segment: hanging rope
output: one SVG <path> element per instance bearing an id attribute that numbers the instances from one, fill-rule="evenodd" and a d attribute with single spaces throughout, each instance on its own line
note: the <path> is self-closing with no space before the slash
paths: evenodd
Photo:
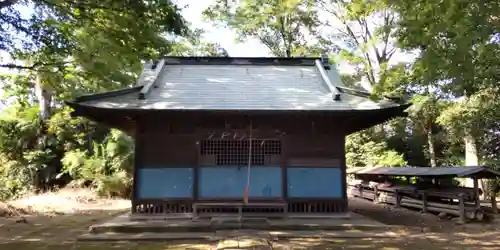
<path id="1" fill-rule="evenodd" d="M 250 120 L 249 142 L 249 153 L 248 157 L 247 176 L 247 181 L 244 193 L 244 203 L 248 203 L 248 197 L 250 181 L 251 171 L 250 173 L 251 168 L 252 156 L 252 120 Z"/>

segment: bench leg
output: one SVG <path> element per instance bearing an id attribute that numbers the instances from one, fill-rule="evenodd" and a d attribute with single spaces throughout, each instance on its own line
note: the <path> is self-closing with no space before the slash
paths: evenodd
<path id="1" fill-rule="evenodd" d="M 198 217 L 197 209 L 197 205 L 195 204 L 192 205 L 193 213 L 193 219 L 197 219 Z"/>
<path id="2" fill-rule="evenodd" d="M 241 223 L 242 219 L 242 210 L 243 206 L 239 206 L 238 209 L 238 221 L 240 221 Z"/>

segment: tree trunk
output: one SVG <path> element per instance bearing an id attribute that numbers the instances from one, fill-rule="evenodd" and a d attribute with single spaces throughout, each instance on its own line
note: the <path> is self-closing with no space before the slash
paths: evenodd
<path id="1" fill-rule="evenodd" d="M 476 141 L 474 137 L 470 134 L 468 133 L 464 136 L 465 150 L 465 162 L 466 166 L 478 166 L 479 164 Z"/>
<path id="2" fill-rule="evenodd" d="M 431 127 L 427 129 L 427 139 L 429 154 L 430 162 L 430 166 L 432 167 L 436 167 L 437 165 L 436 155 L 435 150 L 435 144 L 433 132 L 432 127 Z"/>
<path id="3" fill-rule="evenodd" d="M 44 86 L 39 75 L 36 78 L 35 88 L 35 92 L 38 102 L 39 108 L 39 112 L 41 120 L 44 121 L 49 118 L 50 118 L 51 112 L 52 96 L 52 92 L 48 88 Z"/>
<path id="4" fill-rule="evenodd" d="M 43 151 L 46 149 L 47 141 L 47 133 L 46 120 L 50 119 L 51 113 L 53 95 L 52 97 L 52 91 L 43 84 L 41 76 L 37 75 L 35 85 L 35 93 L 38 103 L 40 119 L 40 132 L 38 135 L 38 149 Z M 36 178 L 34 184 L 38 191 L 47 187 L 48 180 L 52 178 L 51 173 L 54 177 L 57 173 L 53 174 L 55 166 L 47 162 L 48 166 L 42 169 L 41 166 L 37 166 L 36 174 Z"/>
<path id="5" fill-rule="evenodd" d="M 465 151 L 465 165 L 468 166 L 479 166 L 479 160 L 477 146 L 476 140 L 473 135 L 467 132 L 465 136 L 464 135 Z M 484 189 L 487 187 L 487 184 L 483 182 L 485 181 L 480 179 L 479 184 L 479 188 L 484 192 L 481 196 L 482 199 L 484 199 L 484 194 L 488 192 L 489 191 Z M 471 185 L 467 182 L 467 186 Z"/>

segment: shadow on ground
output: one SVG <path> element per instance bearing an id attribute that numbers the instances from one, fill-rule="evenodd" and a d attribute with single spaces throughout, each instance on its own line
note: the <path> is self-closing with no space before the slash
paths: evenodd
<path id="1" fill-rule="evenodd" d="M 74 249 L 87 250 L 135 249 L 140 250 L 195 249 L 382 249 L 387 250 L 410 249 L 423 249 L 427 250 L 442 249 L 476 249 L 480 250 L 493 249 L 500 249 L 500 244 L 499 240 L 490 240 L 486 242 L 476 237 L 465 238 L 457 235 L 453 236 L 433 235 L 417 235 L 415 236 L 405 236 L 395 239 L 331 239 L 309 238 L 297 238 L 278 240 L 267 240 L 248 237 L 242 237 L 230 239 L 226 239 L 224 243 L 218 242 L 165 242 L 103 243 L 94 243 L 72 242 L 60 243 L 40 241 L 18 241 L 0 245 L 0 249 L 33 250 L 47 250 L 51 249 L 58 250 Z"/>
<path id="2" fill-rule="evenodd" d="M 328 238 L 328 232 L 320 232 L 314 237 L 309 236 L 290 238 L 268 238 L 242 234 L 222 240 L 214 241 L 137 242 L 105 242 L 101 243 L 79 242 L 75 240 L 79 235 L 88 231 L 88 227 L 98 221 L 106 220 L 116 215 L 119 211 L 95 211 L 84 214 L 48 216 L 35 216 L 27 218 L 28 223 L 17 223 L 12 219 L 0 219 L 0 249 L 31 250 L 67 250 L 71 249 L 88 250 L 135 249 L 139 250 L 198 249 L 382 249 L 387 250 L 410 249 L 422 249 L 426 250 L 443 249 L 475 249 L 479 250 L 500 249 L 500 232 L 469 233 L 465 232 L 445 233 L 423 233 L 419 231 L 405 230 L 394 231 L 400 237 L 394 238 L 362 238 L 350 239 Z"/>
<path id="3" fill-rule="evenodd" d="M 31 250 L 68 250 L 72 249 L 89 250 L 131 249 L 144 250 L 191 249 L 379 249 L 383 250 L 418 249 L 430 250 L 439 249 L 464 249 L 487 250 L 500 249 L 500 233 L 495 224 L 489 225 L 467 225 L 463 227 L 454 227 L 452 231 L 448 230 L 429 232 L 423 232 L 419 229 L 404 229 L 392 232 L 397 234 L 398 238 L 355 238 L 351 239 L 329 238 L 326 232 L 319 233 L 315 237 L 311 237 L 310 233 L 301 237 L 288 238 L 282 237 L 260 237 L 244 233 L 237 236 L 228 236 L 224 240 L 210 241 L 131 242 L 108 242 L 96 243 L 75 241 L 78 236 L 88 232 L 89 226 L 113 218 L 124 210 L 95 210 L 71 214 L 65 214 L 26 216 L 26 222 L 19 222 L 17 218 L 0 218 L 0 249 Z M 374 219 L 384 222 L 384 218 L 390 218 L 394 224 L 397 218 L 411 224 L 408 220 L 418 218 L 418 213 L 394 216 L 394 211 L 378 208 L 371 204 L 364 204 L 356 208 L 374 214 Z M 433 223 L 437 225 L 441 223 L 429 217 L 422 221 L 422 223 Z"/>

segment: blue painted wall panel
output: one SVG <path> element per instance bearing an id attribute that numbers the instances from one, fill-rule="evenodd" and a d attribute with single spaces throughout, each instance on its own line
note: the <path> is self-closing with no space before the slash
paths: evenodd
<path id="1" fill-rule="evenodd" d="M 243 197 L 244 191 L 247 181 L 247 167 L 227 166 L 222 167 L 200 167 L 199 172 L 199 194 L 201 198 L 216 198 L 220 197 L 227 198 L 239 198 Z M 279 166 L 251 167 L 249 193 L 249 197 L 282 197 L 282 186 L 281 169 Z"/>
<path id="2" fill-rule="evenodd" d="M 138 194 L 139 198 L 147 199 L 150 198 L 188 198 L 193 196 L 193 168 L 183 167 L 178 168 L 142 168 L 138 170 L 139 183 Z"/>
<path id="3" fill-rule="evenodd" d="M 342 180 L 340 168 L 287 168 L 287 188 L 288 196 L 292 198 L 339 198 L 343 197 Z"/>

